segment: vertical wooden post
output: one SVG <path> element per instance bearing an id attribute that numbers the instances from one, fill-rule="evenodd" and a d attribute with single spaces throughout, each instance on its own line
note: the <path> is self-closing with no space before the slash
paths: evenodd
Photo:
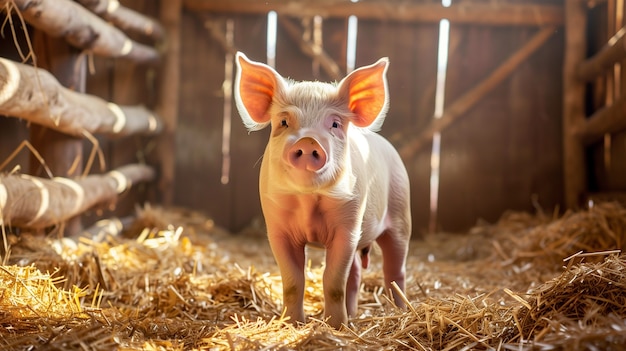
<path id="1" fill-rule="evenodd" d="M 175 131 L 177 126 L 180 78 L 179 66 L 180 62 L 180 25 L 182 9 L 182 0 L 161 1 L 160 19 L 166 32 L 165 50 L 162 64 L 159 74 L 158 101 L 155 111 L 161 116 L 164 127 L 162 132 L 157 141 L 156 155 L 160 168 L 160 180 L 158 185 L 159 195 L 159 202 L 165 205 L 172 205 L 174 196 L 175 162 Z"/>
<path id="2" fill-rule="evenodd" d="M 37 66 L 51 72 L 64 87 L 80 92 L 85 92 L 86 66 L 85 56 L 81 56 L 79 50 L 70 46 L 62 39 L 53 38 L 40 31 L 36 31 L 34 35 L 34 48 Z M 59 177 L 71 177 L 80 176 L 83 171 L 83 142 L 81 138 L 72 137 L 44 127 L 32 124 L 30 136 L 31 143 L 43 158 L 54 176 Z M 70 236 L 79 234 L 82 229 L 81 217 L 75 217 L 63 223 L 58 223 L 64 226 L 60 234 Z M 29 173 L 36 176 L 48 177 L 39 161 L 35 157 L 31 157 Z"/>
<path id="3" fill-rule="evenodd" d="M 580 204 L 583 194 L 587 188 L 587 181 L 584 146 L 574 134 L 575 127 L 585 120 L 585 83 L 576 78 L 576 67 L 585 59 L 586 47 L 586 35 L 587 23 L 586 2 L 581 0 L 567 0 L 565 4 L 565 46 L 563 76 L 563 162 L 565 207 L 570 208 L 577 208 Z"/>

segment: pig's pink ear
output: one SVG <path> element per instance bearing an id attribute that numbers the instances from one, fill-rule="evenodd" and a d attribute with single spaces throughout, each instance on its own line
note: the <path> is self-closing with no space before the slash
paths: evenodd
<path id="1" fill-rule="evenodd" d="M 352 72 L 339 83 L 339 93 L 348 98 L 349 108 L 355 115 L 352 120 L 352 123 L 359 127 L 367 127 L 373 130 L 379 129 L 383 122 L 388 106 L 388 90 L 386 76 L 388 62 L 388 58 L 382 58 L 374 64 L 360 68 Z"/>
<path id="2" fill-rule="evenodd" d="M 263 128 L 269 124 L 270 120 L 270 116 L 268 112 L 270 106 L 279 86 L 281 78 L 271 67 L 261 63 L 250 61 L 243 53 L 239 52 L 236 55 L 237 73 L 235 81 L 235 89 L 234 93 L 236 105 L 244 123 L 249 130 L 258 130 Z"/>

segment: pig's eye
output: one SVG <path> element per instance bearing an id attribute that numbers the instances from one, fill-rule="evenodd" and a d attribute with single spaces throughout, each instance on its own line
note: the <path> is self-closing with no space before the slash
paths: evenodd
<path id="1" fill-rule="evenodd" d="M 334 121 L 332 124 L 332 128 L 339 128 L 339 126 L 340 126 L 338 122 Z"/>
<path id="2" fill-rule="evenodd" d="M 288 127 L 287 121 L 288 120 L 284 119 L 282 120 L 281 121 L 281 126 L 286 127 Z"/>

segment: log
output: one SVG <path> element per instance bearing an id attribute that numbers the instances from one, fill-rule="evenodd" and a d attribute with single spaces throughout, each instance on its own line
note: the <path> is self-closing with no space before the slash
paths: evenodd
<path id="1" fill-rule="evenodd" d="M 70 0 L 0 0 L 0 8 L 11 9 L 13 2 L 26 22 L 54 37 L 62 37 L 74 47 L 92 52 L 98 55 L 115 58 L 122 57 L 130 59 L 136 62 L 155 64 L 159 62 L 159 53 L 154 49 L 131 40 L 120 30 L 105 21 L 78 4 Z"/>
<path id="2" fill-rule="evenodd" d="M 454 122 L 461 117 L 484 96 L 496 87 L 510 75 L 513 71 L 550 38 L 555 31 L 555 27 L 547 27 L 542 29 L 521 48 L 498 67 L 486 78 L 469 91 L 452 103 L 449 108 L 445 109 L 441 118 L 433 119 L 429 126 L 425 129 L 416 137 L 410 136 L 416 134 L 415 130 L 406 131 L 399 139 L 402 140 L 411 140 L 400 148 L 400 154 L 405 158 L 409 158 L 418 151 L 425 145 L 432 140 L 434 134 L 443 130 L 448 127 Z M 394 136 L 393 142 L 399 138 Z"/>
<path id="3" fill-rule="evenodd" d="M 70 218 L 74 217 L 99 204 L 109 204 L 116 201 L 120 194 L 130 189 L 133 184 L 154 180 L 155 174 L 154 170 L 146 165 L 135 164 L 122 167 L 102 175 L 91 175 L 74 180 L 62 177 L 47 179 L 25 175 L 0 175 L 0 225 L 37 229 L 42 229 L 61 223 Z"/>
<path id="4" fill-rule="evenodd" d="M 159 42 L 164 39 L 165 33 L 164 28 L 156 20 L 123 6 L 116 0 L 76 0 L 83 6 L 112 24 L 121 29 L 126 33 L 135 33 L 149 38 L 155 42 Z"/>
<path id="5" fill-rule="evenodd" d="M 248 0 L 184 0 L 184 6 L 188 9 L 195 11 L 204 11 L 216 13 L 250 14 L 265 15 L 269 11 L 274 10 L 280 15 L 286 15 L 296 17 L 310 17 L 314 16 L 347 18 L 351 15 L 355 15 L 360 19 L 407 22 L 427 22 L 436 23 L 445 18 L 456 24 L 474 24 L 504 26 L 557 26 L 563 24 L 563 7 L 559 5 L 545 5 L 468 1 L 457 3 L 453 1 L 451 7 L 444 7 L 438 3 L 428 3 L 412 1 L 388 1 L 382 0 L 353 2 L 342 0 L 308 1 L 284 0 L 267 1 Z"/>
<path id="6" fill-rule="evenodd" d="M 0 58 L 0 114 L 17 117 L 73 136 L 83 137 L 85 132 L 120 137 L 135 134 L 156 134 L 161 130 L 162 125 L 159 118 L 142 106 L 120 106 L 92 95 L 78 93 L 61 86 L 56 79 L 48 71 L 23 64 Z"/>
<path id="7" fill-rule="evenodd" d="M 584 120 L 577 126 L 573 130 L 574 135 L 577 137 L 586 145 L 593 143 L 603 138 L 605 134 L 612 134 L 626 129 L 626 95 L 623 95 L 611 105 L 597 111 L 590 117 Z"/>
<path id="8" fill-rule="evenodd" d="M 564 196 L 566 208 L 574 209 L 580 206 L 583 195 L 587 188 L 586 183 L 587 179 L 585 163 L 585 154 L 583 145 L 578 137 L 573 133 L 575 127 L 584 122 L 585 114 L 584 104 L 585 98 L 585 84 L 577 78 L 577 66 L 584 60 L 586 51 L 586 39 L 587 17 L 585 1 L 581 0 L 570 0 L 565 2 L 565 12 L 566 16 L 565 29 L 565 45 L 563 75 L 563 115 L 562 124 L 563 146 L 563 158 Z"/>
<path id="9" fill-rule="evenodd" d="M 580 63 L 576 70 L 576 74 L 577 78 L 585 82 L 591 81 L 609 69 L 613 67 L 614 64 L 626 59 L 626 27 L 623 27 L 616 33 L 600 51 L 590 58 Z"/>

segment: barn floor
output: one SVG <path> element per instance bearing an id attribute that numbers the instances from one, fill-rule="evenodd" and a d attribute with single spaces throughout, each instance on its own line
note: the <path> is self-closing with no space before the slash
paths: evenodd
<path id="1" fill-rule="evenodd" d="M 262 230 L 253 227 L 234 236 L 213 227 L 212 221 L 194 212 L 143 208 L 136 223 L 124 235 L 112 236 L 103 232 L 93 238 L 52 240 L 23 233 L 18 236 L 5 233 L 10 252 L 0 271 L 0 348 L 4 350 L 278 350 L 378 350 L 382 349 L 427 350 L 621 350 L 626 343 L 626 256 L 619 255 L 626 242 L 626 209 L 611 202 L 557 218 L 543 214 L 508 213 L 496 224 L 479 224 L 463 236 L 442 233 L 413 241 L 409 260 L 406 298 L 412 303 L 408 311 L 399 310 L 392 305 L 381 287 L 380 254 L 374 250 L 371 264 L 364 276 L 358 317 L 345 329 L 337 332 L 322 322 L 321 251 L 311 251 L 305 309 L 312 321 L 296 328 L 280 318 L 280 277 Z"/>

